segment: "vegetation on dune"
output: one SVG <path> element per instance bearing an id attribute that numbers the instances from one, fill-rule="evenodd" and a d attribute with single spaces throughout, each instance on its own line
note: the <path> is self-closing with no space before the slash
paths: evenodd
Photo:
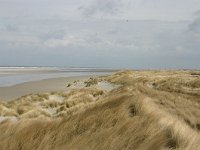
<path id="1" fill-rule="evenodd" d="M 98 84 L 98 78 L 89 77 L 91 78 L 83 83 L 85 83 L 85 87 L 90 87 L 90 86 Z"/>
<path id="2" fill-rule="evenodd" d="M 46 150 L 53 149 L 75 149 L 108 149 L 117 150 L 126 149 L 149 150 L 156 150 L 158 149 L 167 150 L 177 149 L 196 150 L 200 149 L 199 140 L 200 142 L 200 89 L 199 84 L 200 78 L 196 75 L 198 71 L 122 71 L 109 76 L 105 76 L 100 78 L 92 78 L 85 82 L 87 88 L 75 89 L 65 92 L 57 92 L 24 96 L 15 101 L 9 102 L 0 102 L 0 109 L 1 120 L 0 125 L 0 149 L 17 149 L 21 150 L 32 149 Z M 97 84 L 100 80 L 123 85 L 110 91 L 105 91 L 100 89 L 88 87 L 91 85 Z"/>

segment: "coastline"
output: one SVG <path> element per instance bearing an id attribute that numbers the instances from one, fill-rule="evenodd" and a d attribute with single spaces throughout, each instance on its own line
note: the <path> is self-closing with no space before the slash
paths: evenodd
<path id="1" fill-rule="evenodd" d="M 40 93 L 51 92 L 58 91 L 56 92 L 69 90 L 69 88 L 67 88 L 67 84 L 75 81 L 78 80 L 83 82 L 93 76 L 93 75 L 89 76 L 78 76 L 66 77 L 52 78 L 35 81 L 26 82 L 22 83 L 7 87 L 0 87 L 0 101 L 11 101 L 16 99 L 22 96 L 30 94 L 35 94 Z"/>
<path id="2" fill-rule="evenodd" d="M 49 67 L 45 67 L 47 68 L 41 67 L 37 68 L 37 67 L 32 68 L 28 67 L 17 68 L 15 67 L 3 67 L 5 68 L 0 67 L 0 87 L 11 86 L 18 84 L 24 83 L 26 82 L 37 81 L 45 79 L 56 78 L 69 77 L 82 76 L 86 76 L 103 75 L 110 74 L 117 70 L 112 69 L 94 68 L 67 68 Z"/>
<path id="3" fill-rule="evenodd" d="M 58 91 L 63 91 L 71 89 L 72 88 L 67 88 L 67 84 L 76 80 L 78 80 L 82 82 L 81 80 L 86 80 L 90 77 L 97 76 L 106 75 L 110 74 L 115 71 L 115 69 L 93 68 L 76 68 L 56 67 L 0 67 L 0 101 L 11 101 L 23 96 L 30 94 L 37 94 L 41 93 Z"/>

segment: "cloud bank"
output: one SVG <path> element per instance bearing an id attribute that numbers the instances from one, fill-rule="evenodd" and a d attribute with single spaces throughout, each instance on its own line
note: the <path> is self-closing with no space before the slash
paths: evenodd
<path id="1" fill-rule="evenodd" d="M 200 50 L 200 14 L 198 8 L 200 8 L 200 2 L 193 0 L 189 2 L 177 0 L 171 1 L 158 0 L 150 2 L 146 0 L 109 0 L 105 1 L 95 0 L 86 0 L 66 1 L 62 0 L 58 1 L 48 1 L 48 6 L 46 0 L 42 2 L 38 1 L 27 1 L 23 0 L 19 2 L 18 0 L 10 1 L 0 0 L 0 65 L 39 65 L 62 66 L 87 66 L 137 68 L 200 68 Z"/>

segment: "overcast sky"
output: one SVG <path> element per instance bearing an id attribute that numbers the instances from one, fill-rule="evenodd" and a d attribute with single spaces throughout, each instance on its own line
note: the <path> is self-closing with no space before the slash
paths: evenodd
<path id="1" fill-rule="evenodd" d="M 200 0 L 72 0 L 0 0 L 0 66 L 5 65 L 18 65 L 45 66 L 104 67 L 116 67 L 125 68 L 148 69 L 173 68 L 200 69 Z"/>

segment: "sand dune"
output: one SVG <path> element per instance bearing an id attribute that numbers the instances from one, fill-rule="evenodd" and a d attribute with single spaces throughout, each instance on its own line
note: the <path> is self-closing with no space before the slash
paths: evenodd
<path id="1" fill-rule="evenodd" d="M 69 90 L 57 92 L 27 95 L 13 101 L 0 103 L 0 149 L 5 150 L 20 149 L 18 150 L 35 149 L 43 150 L 56 149 L 60 150 L 68 149 L 72 150 L 105 149 L 119 150 L 124 149 L 151 150 L 155 150 L 160 149 L 164 150 L 177 149 L 196 150 L 200 149 L 200 71 L 121 71 L 109 76 L 91 78 L 84 82 L 76 81 L 69 84 Z M 80 88 L 75 88 L 79 84 L 84 85 Z"/>

